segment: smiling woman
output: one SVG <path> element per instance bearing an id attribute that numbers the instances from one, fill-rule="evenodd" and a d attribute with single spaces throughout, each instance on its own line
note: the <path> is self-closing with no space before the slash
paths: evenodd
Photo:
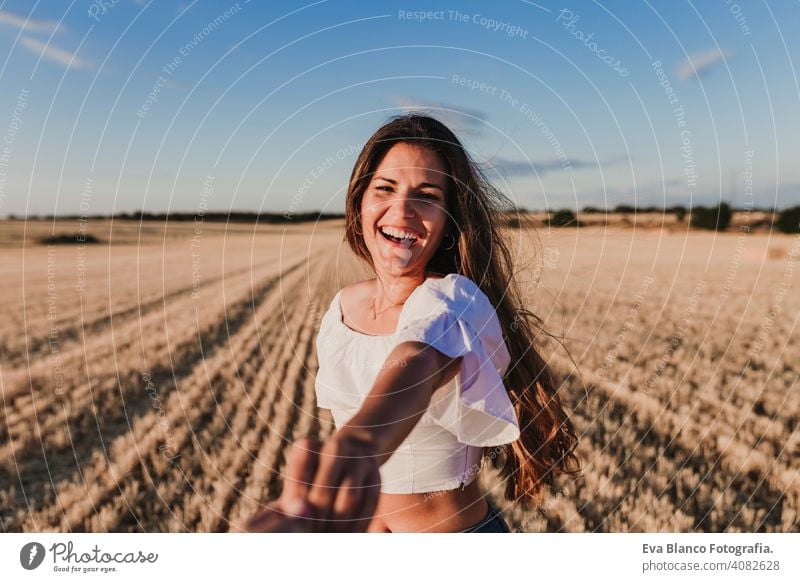
<path id="1" fill-rule="evenodd" d="M 420 273 L 436 252 L 449 227 L 445 199 L 447 183 L 447 172 L 440 158 L 433 152 L 417 145 L 406 143 L 398 143 L 388 151 L 375 173 L 363 196 L 361 212 L 361 224 L 364 240 L 371 257 L 377 260 L 381 268 L 392 277 L 399 277 L 415 266 Z"/>
<path id="2" fill-rule="evenodd" d="M 509 531 L 498 510 L 486 500 L 476 478 L 486 455 L 501 464 L 507 500 L 523 504 L 538 499 L 557 473 L 577 473 L 576 440 L 571 423 L 560 402 L 555 381 L 532 342 L 540 320 L 520 305 L 511 257 L 500 231 L 501 207 L 509 202 L 487 182 L 451 130 L 432 117 L 412 114 L 390 120 L 367 141 L 353 169 L 346 200 L 346 239 L 354 253 L 369 264 L 376 277 L 339 290 L 322 320 L 316 344 L 320 367 L 315 383 L 319 407 L 331 409 L 337 430 L 322 449 L 307 498 L 317 516 L 341 529 L 402 532 L 480 532 Z M 377 482 L 381 487 L 374 515 L 365 525 L 363 508 L 375 501 Z"/>

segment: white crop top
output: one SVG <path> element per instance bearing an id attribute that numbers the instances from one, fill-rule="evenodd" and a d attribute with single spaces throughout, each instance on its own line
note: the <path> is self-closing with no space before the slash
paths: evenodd
<path id="1" fill-rule="evenodd" d="M 411 432 L 394 453 L 380 468 L 381 490 L 386 493 L 416 493 L 452 489 L 469 483 L 478 475 L 482 447 L 509 443 L 519 438 L 520 432 L 515 412 L 502 380 L 511 361 L 495 311 L 487 297 L 473 281 L 459 274 L 450 274 L 440 279 L 428 278 L 414 290 L 403 305 L 395 333 L 390 335 L 371 335 L 358 332 L 344 325 L 340 302 L 341 290 L 336 294 L 322 320 L 317 339 L 319 366 L 315 384 L 318 407 L 330 409 L 337 429 L 347 422 L 357 411 L 372 388 L 380 370 L 395 347 L 404 341 L 421 341 L 452 358 L 463 356 L 461 368 L 452 381 L 434 391 L 430 405 Z"/>

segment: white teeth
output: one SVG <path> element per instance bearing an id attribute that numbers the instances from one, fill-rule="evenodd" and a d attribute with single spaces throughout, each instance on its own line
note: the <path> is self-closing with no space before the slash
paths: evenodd
<path id="1" fill-rule="evenodd" d="M 383 226 L 385 227 L 381 227 L 382 232 L 391 236 L 397 238 L 403 239 L 412 242 L 416 241 L 418 237 L 412 233 L 390 227 Z"/>

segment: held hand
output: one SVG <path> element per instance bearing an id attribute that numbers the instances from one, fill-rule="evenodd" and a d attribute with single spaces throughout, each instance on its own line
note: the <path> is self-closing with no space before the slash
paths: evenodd
<path id="1" fill-rule="evenodd" d="M 307 518 L 310 514 L 305 503 L 283 505 L 278 501 L 267 506 L 263 510 L 247 519 L 239 528 L 245 532 L 256 533 L 310 533 L 314 531 L 315 520 Z"/>
<path id="2" fill-rule="evenodd" d="M 330 531 L 366 531 L 377 504 L 380 491 L 380 483 L 378 449 L 368 432 L 346 428 L 337 432 L 323 445 L 319 459 L 319 465 L 308 495 L 308 500 L 316 511 L 319 518 L 329 522 Z"/>
<path id="3" fill-rule="evenodd" d="M 247 532 L 277 532 L 292 533 L 325 531 L 324 525 L 318 520 L 314 509 L 307 500 L 308 491 L 319 463 L 319 452 L 322 446 L 319 440 L 307 437 L 298 440 L 293 446 L 288 456 L 284 488 L 279 500 L 269 505 L 263 510 L 249 518 L 239 527 Z"/>
<path id="4" fill-rule="evenodd" d="M 307 438 L 299 439 L 292 448 L 287 459 L 286 477 L 283 492 L 279 500 L 269 505 L 259 513 L 247 519 L 239 528 L 248 532 L 365 532 L 376 507 L 380 488 L 380 479 L 373 446 L 360 438 L 334 435 L 324 446 L 317 439 Z M 336 490 L 326 486 L 330 481 L 325 477 L 320 478 L 320 470 L 330 475 L 330 469 L 335 466 L 344 469 L 339 482 L 346 488 Z M 356 457 L 342 459 L 335 455 L 336 451 L 347 457 Z"/>

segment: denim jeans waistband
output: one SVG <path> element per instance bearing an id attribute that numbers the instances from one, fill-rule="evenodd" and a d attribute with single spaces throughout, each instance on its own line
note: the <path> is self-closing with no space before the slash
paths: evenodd
<path id="1" fill-rule="evenodd" d="M 509 531 L 508 527 L 499 510 L 492 503 L 487 500 L 488 508 L 487 514 L 481 521 L 474 525 L 459 531 L 458 533 L 489 532 L 507 532 Z"/>

